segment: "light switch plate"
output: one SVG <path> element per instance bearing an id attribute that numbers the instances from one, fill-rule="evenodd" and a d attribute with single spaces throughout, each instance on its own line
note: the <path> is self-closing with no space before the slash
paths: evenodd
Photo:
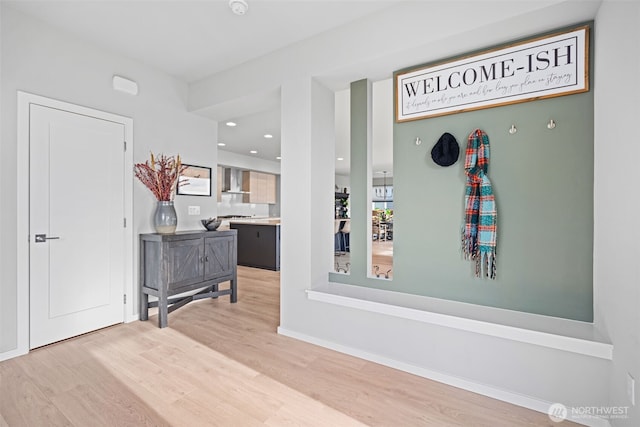
<path id="1" fill-rule="evenodd" d="M 200 206 L 188 206 L 188 215 L 199 215 L 200 213 Z"/>

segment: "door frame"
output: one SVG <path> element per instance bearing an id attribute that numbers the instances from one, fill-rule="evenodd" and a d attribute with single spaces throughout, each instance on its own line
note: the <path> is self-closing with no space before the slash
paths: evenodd
<path id="1" fill-rule="evenodd" d="M 123 322 L 130 322 L 138 319 L 135 305 L 133 251 L 134 246 L 133 219 L 133 119 L 126 117 L 29 93 L 18 90 L 17 95 L 17 241 L 17 343 L 16 356 L 29 353 L 29 310 L 30 306 L 29 287 L 30 282 L 29 273 L 29 182 L 30 178 L 29 161 L 30 148 L 29 143 L 30 105 L 34 104 L 122 124 L 125 130 L 126 150 L 124 154 L 124 212 L 126 223 L 125 233 L 124 264 L 125 275 L 124 292 L 126 300 L 123 313 Z"/>

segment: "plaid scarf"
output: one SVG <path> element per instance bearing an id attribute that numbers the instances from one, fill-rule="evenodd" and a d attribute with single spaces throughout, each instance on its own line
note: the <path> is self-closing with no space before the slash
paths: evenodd
<path id="1" fill-rule="evenodd" d="M 462 247 L 464 258 L 475 262 L 475 276 L 479 278 L 484 270 L 484 276 L 495 280 L 496 274 L 496 244 L 497 214 L 495 202 L 490 180 L 487 176 L 490 154 L 488 134 L 477 128 L 469 135 L 464 168 L 467 177 L 465 193 L 465 221 L 462 231 Z"/>

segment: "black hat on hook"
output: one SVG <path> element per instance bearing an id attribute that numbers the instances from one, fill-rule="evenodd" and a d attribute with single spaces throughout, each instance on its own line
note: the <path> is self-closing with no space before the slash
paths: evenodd
<path id="1" fill-rule="evenodd" d="M 445 132 L 438 140 L 431 151 L 431 156 L 434 162 L 439 165 L 445 167 L 451 166 L 457 162 L 459 155 L 459 146 L 454 136 L 449 133 Z"/>

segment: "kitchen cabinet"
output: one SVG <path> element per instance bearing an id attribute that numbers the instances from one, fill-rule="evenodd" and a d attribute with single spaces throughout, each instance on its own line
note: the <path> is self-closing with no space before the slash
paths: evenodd
<path id="1" fill-rule="evenodd" d="M 266 183 L 265 184 L 265 202 L 269 204 L 277 204 L 277 191 L 276 187 L 277 187 L 276 181 L 277 179 L 276 175 L 270 174 L 264 174 Z"/>
<path id="2" fill-rule="evenodd" d="M 267 269 L 276 271 L 280 271 L 280 224 L 269 224 L 230 222 L 230 228 L 238 231 L 238 265 Z"/>
<path id="3" fill-rule="evenodd" d="M 158 322 L 160 329 L 168 325 L 167 314 L 193 300 L 226 295 L 230 295 L 230 303 L 237 302 L 237 230 L 226 230 L 224 231 L 202 231 L 182 232 L 166 235 L 154 233 L 140 235 L 140 320 L 148 320 L 148 308 L 158 307 Z M 169 297 L 195 290 L 201 290 L 193 295 L 170 299 Z M 230 280 L 229 289 L 220 290 L 218 284 Z M 158 301 L 148 302 L 149 295 L 157 297 Z"/>
<path id="4" fill-rule="evenodd" d="M 276 184 L 276 175 L 254 171 L 243 171 L 242 180 L 242 191 L 249 193 L 243 195 L 243 203 L 252 203 L 273 204 L 277 203 Z"/>

